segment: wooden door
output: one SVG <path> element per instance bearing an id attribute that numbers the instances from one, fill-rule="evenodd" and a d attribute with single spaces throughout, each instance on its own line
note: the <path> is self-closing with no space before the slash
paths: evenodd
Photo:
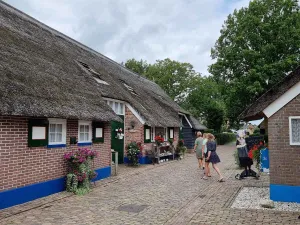
<path id="1" fill-rule="evenodd" d="M 118 152 L 118 163 L 121 164 L 123 163 L 124 159 L 124 136 L 122 140 L 117 138 L 116 137 L 117 134 L 116 129 L 122 128 L 123 132 L 123 134 L 125 134 L 124 129 L 124 124 L 125 123 L 121 122 L 112 121 L 111 124 L 111 149 L 112 149 Z M 113 157 L 112 160 L 115 161 L 115 157 L 113 153 Z M 120 114 L 121 119 L 124 120 L 124 116 L 121 116 Z"/>

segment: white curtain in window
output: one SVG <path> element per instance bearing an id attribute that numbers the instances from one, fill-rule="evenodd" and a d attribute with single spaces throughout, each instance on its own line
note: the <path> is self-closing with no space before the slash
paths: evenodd
<path id="1" fill-rule="evenodd" d="M 291 128 L 292 133 L 291 131 L 292 135 L 291 133 L 292 137 L 292 143 L 300 143 L 300 119 L 292 119 L 291 122 L 292 130 Z"/>

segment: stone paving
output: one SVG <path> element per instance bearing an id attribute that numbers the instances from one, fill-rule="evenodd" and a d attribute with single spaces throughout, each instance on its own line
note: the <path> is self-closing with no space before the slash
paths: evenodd
<path id="1" fill-rule="evenodd" d="M 65 192 L 8 209 L 0 211 L 0 225 L 16 224 L 29 225 L 52 225 L 56 224 L 69 225 L 108 225 L 163 224 L 167 225 L 184 224 L 194 225 L 199 224 L 300 224 L 299 213 L 283 212 L 277 212 L 266 210 L 255 210 L 233 209 L 229 207 L 242 186 L 268 186 L 268 176 L 263 176 L 259 181 L 251 178 L 240 181 L 233 177 L 241 171 L 235 167 L 233 156 L 234 146 L 219 146 L 218 152 L 222 161 L 220 167 L 226 179 L 225 183 L 218 183 L 216 172 L 212 173 L 212 178 L 206 181 L 201 179 L 204 170 L 197 168 L 197 162 L 194 155 L 187 155 L 183 160 L 165 163 L 158 165 L 149 165 L 136 168 L 121 167 L 120 174 L 97 183 L 92 192 L 84 196 L 75 196 Z"/>

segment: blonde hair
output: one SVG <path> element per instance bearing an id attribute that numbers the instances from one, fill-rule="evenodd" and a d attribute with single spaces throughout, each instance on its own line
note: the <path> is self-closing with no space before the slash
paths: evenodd
<path id="1" fill-rule="evenodd" d="M 197 137 L 201 137 L 202 135 L 202 134 L 199 130 L 197 133 Z"/>
<path id="2" fill-rule="evenodd" d="M 207 134 L 208 140 L 215 140 L 215 138 L 213 134 L 209 133 Z"/>
<path id="3" fill-rule="evenodd" d="M 209 133 L 203 133 L 203 138 L 207 138 L 208 134 Z"/>

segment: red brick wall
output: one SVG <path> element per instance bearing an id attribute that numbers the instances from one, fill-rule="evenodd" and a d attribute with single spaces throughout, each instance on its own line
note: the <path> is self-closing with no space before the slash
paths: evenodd
<path id="1" fill-rule="evenodd" d="M 0 116 L 0 158 L 1 168 L 0 191 L 23 186 L 62 177 L 66 175 L 66 164 L 63 159 L 63 154 L 68 151 L 79 148 L 77 145 L 70 145 L 70 136 L 78 136 L 78 120 L 67 120 L 67 147 L 63 148 L 32 147 L 27 147 L 28 137 L 28 118 L 18 117 Z M 110 166 L 110 124 L 106 122 L 104 132 L 104 143 L 99 143 L 86 147 L 92 148 L 98 151 L 99 157 L 95 159 L 94 166 L 95 169 L 103 167 Z"/>
<path id="2" fill-rule="evenodd" d="M 300 146 L 291 146 L 289 142 L 289 116 L 300 116 L 300 95 L 299 95 L 268 119 L 268 132 L 269 138 L 270 160 L 270 180 L 271 184 L 300 185 Z"/>
<path id="3" fill-rule="evenodd" d="M 143 154 L 144 156 L 147 149 L 151 149 L 152 145 L 152 143 L 144 143 L 144 126 L 130 110 L 128 107 L 125 107 L 125 122 L 124 126 L 125 130 L 125 146 L 131 142 L 135 141 L 136 142 L 140 142 L 144 144 Z M 175 144 L 176 144 L 179 138 L 179 128 L 175 128 L 174 131 Z M 164 131 L 164 128 L 160 127 L 155 127 L 156 132 L 156 136 L 160 131 L 163 135 Z M 131 128 L 131 121 L 134 121 L 135 125 L 134 129 Z"/>

